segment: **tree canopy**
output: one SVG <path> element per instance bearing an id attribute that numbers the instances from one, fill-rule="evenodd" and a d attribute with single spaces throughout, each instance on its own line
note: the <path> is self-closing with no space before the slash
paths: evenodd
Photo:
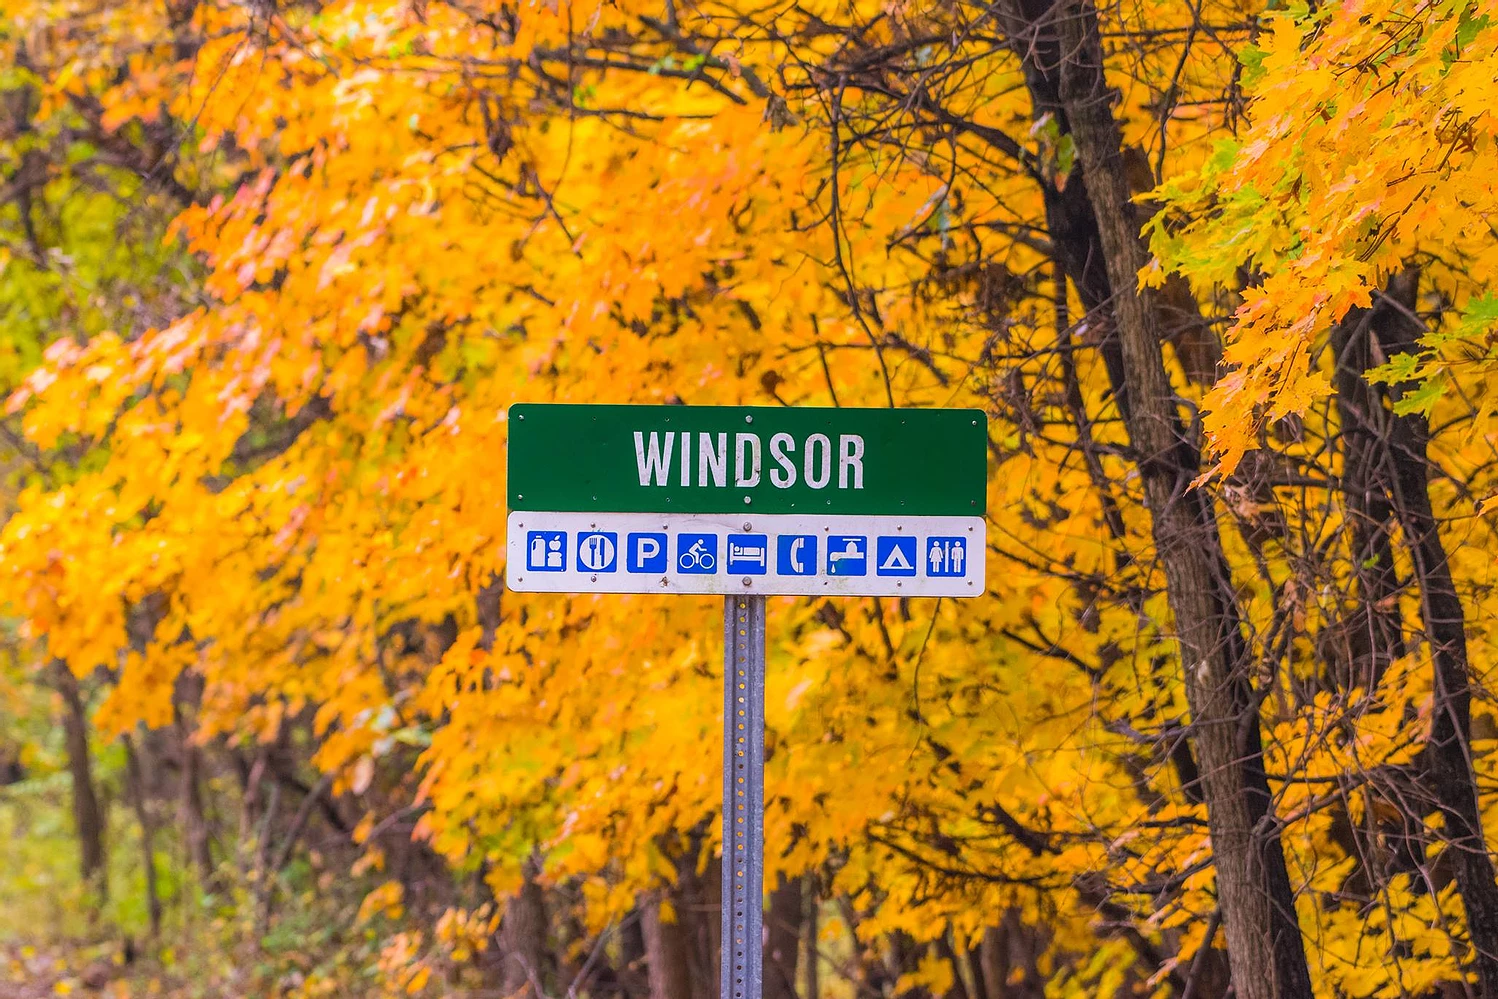
<path id="1" fill-rule="evenodd" d="M 721 657 L 717 600 L 520 594 L 503 589 L 505 410 L 516 401 L 972 408 L 989 413 L 988 593 L 978 601 L 772 599 L 767 704 L 767 999 L 1002 999 L 1009 996 L 1498 996 L 1493 586 L 1495 235 L 1490 100 L 1498 55 L 1493 3 L 1013 0 L 756 4 L 575 0 L 13 0 L 0 15 L 0 379 L 6 383 L 7 519 L 0 536 L 11 701 L 31 769 L 69 772 L 74 830 L 110 822 L 89 784 L 116 782 L 139 827 L 152 933 L 270 954 L 254 982 L 211 970 L 251 994 L 480 994 L 707 999 L 715 988 Z M 277 938 L 300 917 L 349 928 L 350 938 Z M 105 891 L 104 837 L 81 872 Z M 37 720 L 61 718 L 65 745 Z"/>

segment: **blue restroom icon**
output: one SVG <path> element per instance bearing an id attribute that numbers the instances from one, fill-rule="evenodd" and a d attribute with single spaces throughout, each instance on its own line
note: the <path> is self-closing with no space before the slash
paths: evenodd
<path id="1" fill-rule="evenodd" d="M 929 537 L 927 541 L 925 559 L 928 577 L 936 578 L 963 577 L 967 571 L 968 563 L 965 537 Z"/>

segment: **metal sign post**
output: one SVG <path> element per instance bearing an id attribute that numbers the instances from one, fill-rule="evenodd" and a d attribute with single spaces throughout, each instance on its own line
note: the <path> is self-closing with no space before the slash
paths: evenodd
<path id="1" fill-rule="evenodd" d="M 978 597 L 986 590 L 987 421 L 982 411 L 518 404 L 509 408 L 507 582 L 519 592 L 723 594 L 724 606 L 724 757 L 721 999 L 761 999 L 764 805 L 765 595 L 940 597 Z"/>
<path id="2" fill-rule="evenodd" d="M 760 999 L 762 992 L 762 927 L 764 799 L 765 597 L 756 595 L 735 595 L 724 599 L 724 779 L 720 999 Z"/>

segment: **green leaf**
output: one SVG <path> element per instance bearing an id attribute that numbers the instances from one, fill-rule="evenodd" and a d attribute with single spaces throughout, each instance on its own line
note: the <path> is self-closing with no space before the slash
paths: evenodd
<path id="1" fill-rule="evenodd" d="M 1413 391 L 1406 393 L 1393 404 L 1395 414 L 1403 416 L 1418 412 L 1429 417 L 1437 402 L 1443 397 L 1445 389 L 1444 377 L 1435 376 L 1428 379 Z"/>
<path id="2" fill-rule="evenodd" d="M 1069 174 L 1075 161 L 1076 153 L 1075 144 L 1071 134 L 1061 136 L 1057 143 L 1056 152 L 1058 173 L 1064 176 Z"/>
<path id="3" fill-rule="evenodd" d="M 1486 14 L 1473 18 L 1471 8 L 1464 8 L 1460 14 L 1456 36 L 1458 50 L 1463 50 L 1470 46 L 1480 33 L 1489 27 L 1491 20 L 1490 16 Z"/>
<path id="4" fill-rule="evenodd" d="M 432 742 L 432 735 L 420 726 L 409 726 L 392 733 L 393 740 L 409 746 L 420 747 L 430 746 Z"/>
<path id="5" fill-rule="evenodd" d="M 1262 79 L 1265 73 L 1263 65 L 1267 53 L 1256 45 L 1250 44 L 1242 49 L 1238 54 L 1239 61 L 1243 67 L 1243 72 L 1241 77 L 1242 85 L 1246 88 L 1252 88 Z"/>
<path id="6" fill-rule="evenodd" d="M 1421 360 L 1420 356 L 1412 353 L 1402 353 L 1395 356 L 1383 365 L 1369 370 L 1367 376 L 1369 381 L 1376 384 L 1396 384 L 1417 379 Z"/>

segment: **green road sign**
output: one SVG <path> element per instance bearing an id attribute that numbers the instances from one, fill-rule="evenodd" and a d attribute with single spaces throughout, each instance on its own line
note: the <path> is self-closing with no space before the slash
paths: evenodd
<path id="1" fill-rule="evenodd" d="M 926 516 L 981 516 L 985 513 L 987 441 L 985 413 L 975 410 L 952 410 L 519 404 L 509 407 L 508 488 L 511 511 L 691 514 L 828 514 Z"/>

